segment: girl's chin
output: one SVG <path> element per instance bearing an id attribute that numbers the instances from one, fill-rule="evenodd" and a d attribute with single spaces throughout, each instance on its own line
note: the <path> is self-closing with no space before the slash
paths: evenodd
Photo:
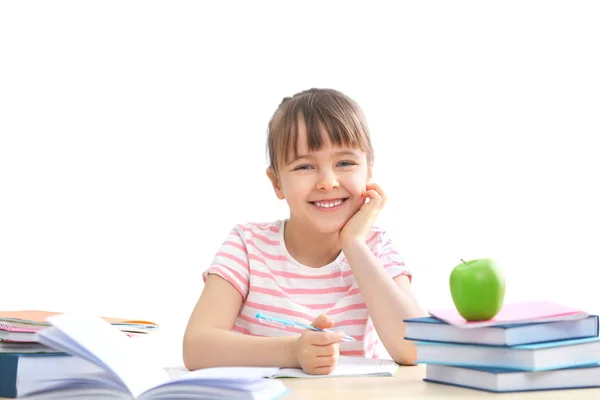
<path id="1" fill-rule="evenodd" d="M 314 224 L 313 224 L 316 231 L 317 231 L 324 234 L 338 234 L 343 228 L 347 221 L 337 222 L 333 222 L 333 221 L 329 223 L 322 221 L 321 221 Z"/>

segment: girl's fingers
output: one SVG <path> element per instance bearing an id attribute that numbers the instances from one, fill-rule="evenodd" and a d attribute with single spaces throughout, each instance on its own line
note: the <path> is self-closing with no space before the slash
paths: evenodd
<path id="1" fill-rule="evenodd" d="M 373 208 L 377 208 L 381 205 L 382 198 L 378 192 L 372 189 L 371 190 L 367 190 L 364 195 L 364 197 L 369 198 L 369 203 L 365 204 Z"/>
<path id="2" fill-rule="evenodd" d="M 318 368 L 334 367 L 337 363 L 339 358 L 339 354 L 334 354 L 327 356 L 317 357 L 314 364 Z"/>
<path id="3" fill-rule="evenodd" d="M 382 189 L 381 186 L 375 183 L 368 183 L 366 186 L 367 190 L 375 190 L 383 197 L 385 194 Z"/>
<path id="4" fill-rule="evenodd" d="M 380 208 L 383 208 L 387 200 L 387 196 L 379 185 L 375 183 L 370 183 L 366 185 L 367 192 L 371 191 L 375 191 L 377 193 L 381 200 L 380 204 Z"/>

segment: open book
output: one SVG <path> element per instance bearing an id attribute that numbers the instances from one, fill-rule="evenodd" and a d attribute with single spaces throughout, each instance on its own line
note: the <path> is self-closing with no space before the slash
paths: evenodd
<path id="1" fill-rule="evenodd" d="M 272 399 L 281 397 L 287 390 L 282 382 L 266 378 L 277 372 L 278 368 L 247 368 L 243 367 L 221 368 L 209 368 L 191 372 L 172 378 L 162 366 L 158 365 L 155 359 L 132 339 L 104 319 L 64 314 L 47 318 L 52 326 L 37 333 L 39 342 L 57 350 L 80 357 L 101 367 L 105 373 L 70 375 L 60 379 L 41 380 L 30 386 L 28 393 L 20 393 L 19 397 L 34 399 L 90 398 L 94 397 L 124 399 L 145 399 L 166 398 L 189 399 L 231 399 Z"/>

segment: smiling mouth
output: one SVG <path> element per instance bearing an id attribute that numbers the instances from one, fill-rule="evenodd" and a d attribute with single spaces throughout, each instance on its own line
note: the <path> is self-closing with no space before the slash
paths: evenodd
<path id="1" fill-rule="evenodd" d="M 322 201 L 317 201 L 309 202 L 312 204 L 320 208 L 334 208 L 339 206 L 347 200 L 349 199 L 347 198 L 343 198 L 341 199 Z"/>

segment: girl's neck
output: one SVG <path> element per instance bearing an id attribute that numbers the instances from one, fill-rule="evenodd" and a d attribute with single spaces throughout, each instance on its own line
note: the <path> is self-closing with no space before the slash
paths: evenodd
<path id="1" fill-rule="evenodd" d="M 326 233 L 318 232 L 305 225 L 298 224 L 291 218 L 285 223 L 284 230 L 284 235 L 285 245 L 288 252 L 295 260 L 304 265 L 315 268 L 323 267 L 334 261 L 339 255 L 341 250 L 341 246 L 338 233 Z"/>

